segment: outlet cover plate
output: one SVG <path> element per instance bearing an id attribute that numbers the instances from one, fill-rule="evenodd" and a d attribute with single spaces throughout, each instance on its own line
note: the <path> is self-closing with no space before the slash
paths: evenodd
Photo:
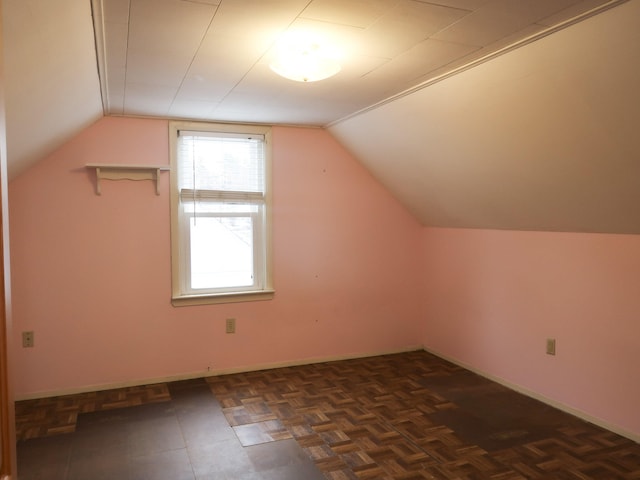
<path id="1" fill-rule="evenodd" d="M 32 331 L 26 331 L 22 332 L 22 342 L 23 348 L 30 348 L 34 347 L 34 332 Z"/>
<path id="2" fill-rule="evenodd" d="M 546 353 L 549 355 L 555 355 L 556 353 L 556 340 L 552 338 L 548 338 L 546 342 Z"/>
<path id="3" fill-rule="evenodd" d="M 236 319 L 234 318 L 227 318 L 226 321 L 226 330 L 225 330 L 227 334 L 231 334 L 235 333 L 236 325 Z"/>

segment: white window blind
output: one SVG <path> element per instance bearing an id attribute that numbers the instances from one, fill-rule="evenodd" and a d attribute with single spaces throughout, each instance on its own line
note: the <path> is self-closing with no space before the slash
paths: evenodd
<path id="1" fill-rule="evenodd" d="M 191 190 L 200 191 L 204 197 L 214 195 L 233 197 L 233 192 L 243 195 L 247 193 L 257 193 L 264 194 L 265 189 L 264 170 L 264 136 L 218 133 L 181 131 L 179 134 L 178 153 L 180 164 L 178 183 L 180 190 Z"/>

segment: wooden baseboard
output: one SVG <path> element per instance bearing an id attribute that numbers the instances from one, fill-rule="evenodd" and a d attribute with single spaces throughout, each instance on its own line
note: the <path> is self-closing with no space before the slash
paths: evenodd
<path id="1" fill-rule="evenodd" d="M 323 357 L 315 357 L 290 361 L 258 364 L 219 369 L 210 369 L 162 377 L 140 379 L 131 381 L 105 384 L 89 385 L 76 388 L 44 391 L 27 394 L 19 394 L 14 397 L 16 401 L 30 400 L 99 391 L 176 381 L 205 377 L 248 372 L 321 363 L 394 354 L 423 350 L 423 345 L 414 345 L 401 348 L 374 352 L 356 353 Z"/>

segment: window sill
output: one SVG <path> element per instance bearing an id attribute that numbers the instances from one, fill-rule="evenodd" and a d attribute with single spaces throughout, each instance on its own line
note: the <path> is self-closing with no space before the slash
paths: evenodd
<path id="1" fill-rule="evenodd" d="M 241 292 L 235 292 L 215 294 L 191 295 L 185 295 L 177 296 L 172 298 L 172 303 L 173 307 L 196 305 L 232 303 L 237 303 L 255 301 L 264 301 L 273 299 L 275 294 L 275 290 L 261 290 L 263 291 Z"/>

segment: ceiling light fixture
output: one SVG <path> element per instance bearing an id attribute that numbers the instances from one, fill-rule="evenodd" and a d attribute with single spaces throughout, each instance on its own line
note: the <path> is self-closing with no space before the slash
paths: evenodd
<path id="1" fill-rule="evenodd" d="M 274 59 L 270 64 L 270 68 L 279 75 L 288 79 L 300 82 L 314 82 L 328 78 L 336 74 L 342 69 L 338 60 L 339 52 L 306 35 L 300 34 L 291 34 L 284 37 L 278 42 Z"/>

